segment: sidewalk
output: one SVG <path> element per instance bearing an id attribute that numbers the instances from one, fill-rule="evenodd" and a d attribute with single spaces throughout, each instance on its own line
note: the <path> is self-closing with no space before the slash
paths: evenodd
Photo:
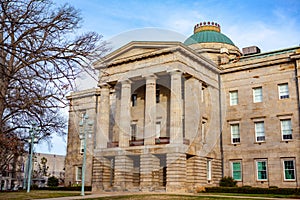
<path id="1" fill-rule="evenodd" d="M 85 196 L 77 196 L 65 197 L 53 198 L 41 199 L 44 200 L 66 200 L 85 199 L 90 199 L 104 197 L 120 196 L 125 195 L 145 194 L 151 194 L 155 195 L 160 194 L 170 194 L 175 195 L 173 194 L 192 196 L 205 196 L 218 197 L 222 197 L 242 199 L 252 199 L 271 200 L 278 200 L 282 199 L 287 200 L 295 200 L 295 198 L 279 198 L 261 197 L 241 196 L 227 196 L 215 194 L 211 194 L 199 193 L 195 194 L 191 193 L 175 193 L 161 192 L 163 193 L 151 192 L 146 193 L 144 192 L 110 192 L 92 193 L 87 192 Z M 144 200 L 148 200 L 146 197 Z"/>

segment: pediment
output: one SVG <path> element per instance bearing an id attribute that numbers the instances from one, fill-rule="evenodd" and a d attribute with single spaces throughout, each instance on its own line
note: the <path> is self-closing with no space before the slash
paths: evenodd
<path id="1" fill-rule="evenodd" d="M 163 49 L 177 46 L 182 43 L 178 42 L 157 42 L 153 41 L 145 42 L 139 42 L 133 41 L 122 47 L 112 52 L 95 63 L 94 64 L 95 68 L 101 68 L 101 65 L 103 65 L 103 63 L 107 64 L 121 60 L 124 60 L 125 58 L 129 59 L 133 57 L 145 55 L 150 54 L 156 51 L 162 50 Z"/>

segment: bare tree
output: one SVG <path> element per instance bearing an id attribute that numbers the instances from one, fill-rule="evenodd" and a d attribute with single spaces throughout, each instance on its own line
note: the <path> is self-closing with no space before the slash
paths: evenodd
<path id="1" fill-rule="evenodd" d="M 80 71 L 87 69 L 92 70 L 91 63 L 100 58 L 107 51 L 105 42 L 102 41 L 102 36 L 94 32 L 85 33 L 80 35 L 76 35 L 82 21 L 79 11 L 67 4 L 60 6 L 55 6 L 51 0 L 1 0 L 0 3 L 0 134 L 13 135 L 21 139 L 27 137 L 24 130 L 29 127 L 32 122 L 36 122 L 42 128 L 38 138 L 45 138 L 54 133 L 58 133 L 62 134 L 67 123 L 58 108 L 65 106 L 65 96 L 73 87 L 73 82 Z"/>

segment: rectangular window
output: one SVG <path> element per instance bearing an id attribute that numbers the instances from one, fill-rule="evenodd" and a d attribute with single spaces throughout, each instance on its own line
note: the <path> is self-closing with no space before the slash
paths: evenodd
<path id="1" fill-rule="evenodd" d="M 137 125 L 135 124 L 131 124 L 131 140 L 134 141 L 136 140 L 137 130 Z"/>
<path id="2" fill-rule="evenodd" d="M 80 142 L 80 153 L 84 153 L 84 139 L 81 139 Z"/>
<path id="3" fill-rule="evenodd" d="M 291 119 L 282 119 L 284 120 L 280 120 L 281 124 L 281 128 L 282 138 L 283 140 L 287 140 L 292 139 L 292 128 Z"/>
<path id="4" fill-rule="evenodd" d="M 212 175 L 212 169 L 211 171 L 212 165 L 212 161 L 213 160 L 209 159 L 207 161 L 207 180 L 209 180 L 210 182 Z"/>
<path id="5" fill-rule="evenodd" d="M 256 142 L 260 142 L 265 141 L 265 133 L 264 126 L 264 122 L 255 122 L 255 128 Z"/>
<path id="6" fill-rule="evenodd" d="M 261 161 L 256 161 L 257 176 L 257 180 L 267 180 L 267 161 L 263 160 L 259 160 Z"/>
<path id="7" fill-rule="evenodd" d="M 205 142 L 205 138 L 206 126 L 206 121 L 202 121 L 201 132 L 201 142 Z"/>
<path id="8" fill-rule="evenodd" d="M 81 181 L 82 179 L 82 167 L 77 166 L 76 169 L 76 181 Z"/>
<path id="9" fill-rule="evenodd" d="M 278 85 L 279 99 L 284 99 L 289 98 L 289 92 L 288 83 L 283 83 L 285 84 L 280 84 Z"/>
<path id="10" fill-rule="evenodd" d="M 262 87 L 256 87 L 258 88 L 253 88 L 253 101 L 254 103 L 261 102 L 262 102 L 263 97 L 262 96 Z"/>
<path id="11" fill-rule="evenodd" d="M 239 124 L 232 124 L 230 125 L 231 129 L 231 135 L 233 145 L 235 143 L 240 143 L 240 137 Z"/>
<path id="12" fill-rule="evenodd" d="M 201 92 L 201 102 L 204 102 L 205 98 L 205 87 L 202 87 Z"/>
<path id="13" fill-rule="evenodd" d="M 159 121 L 160 122 L 156 122 L 156 138 L 159 138 L 161 134 L 161 122 Z"/>
<path id="14" fill-rule="evenodd" d="M 284 180 L 295 180 L 295 169 L 294 160 L 284 160 Z"/>
<path id="15" fill-rule="evenodd" d="M 232 106 L 233 105 L 237 105 L 238 103 L 238 91 L 231 91 L 229 92 L 230 96 L 230 105 Z"/>
<path id="16" fill-rule="evenodd" d="M 235 161 L 233 162 L 232 163 L 232 176 L 234 180 L 236 180 L 241 181 L 242 179 L 242 172 L 241 161 Z"/>
<path id="17" fill-rule="evenodd" d="M 160 90 L 157 85 L 156 92 L 156 103 L 160 103 Z"/>
<path id="18" fill-rule="evenodd" d="M 132 94 L 131 99 L 132 107 L 137 106 L 137 94 Z"/>

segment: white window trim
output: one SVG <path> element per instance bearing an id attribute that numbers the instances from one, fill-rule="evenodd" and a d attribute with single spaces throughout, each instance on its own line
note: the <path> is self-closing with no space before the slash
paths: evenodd
<path id="1" fill-rule="evenodd" d="M 287 118 L 283 119 L 280 119 L 280 123 L 281 137 L 282 141 L 288 141 L 293 139 L 293 133 L 292 122 L 291 118 Z M 290 128 L 291 134 L 288 134 L 292 136 L 292 138 L 290 139 L 284 139 L 283 136 L 284 136 L 283 131 L 282 121 L 286 121 L 289 120 L 291 124 Z"/>
<path id="2" fill-rule="evenodd" d="M 255 121 L 254 124 L 255 128 L 254 126 L 255 130 L 255 141 L 259 143 L 260 142 L 265 142 L 265 136 L 266 138 L 265 132 L 265 128 L 264 121 Z M 257 134 L 257 124 L 259 123 L 263 123 L 263 130 L 264 136 L 264 140 L 259 140 L 258 142 L 257 137 L 258 137 Z"/>
<path id="3" fill-rule="evenodd" d="M 296 169 L 295 160 L 294 158 L 286 158 L 282 160 L 282 166 L 283 164 L 282 170 L 283 168 L 283 173 L 284 181 L 296 181 Z M 284 162 L 286 161 L 293 161 L 294 171 L 294 176 L 295 178 L 293 179 L 286 179 L 285 174 L 285 167 Z"/>
<path id="4" fill-rule="evenodd" d="M 212 159 L 207 159 L 207 180 L 210 181 L 211 181 L 212 177 Z"/>
<path id="5" fill-rule="evenodd" d="M 81 169 L 81 176 L 82 174 L 82 166 L 76 166 L 75 169 L 76 170 L 75 173 L 75 177 L 76 181 L 81 181 L 82 179 L 82 175 L 81 177 L 77 176 L 79 175 L 78 171 L 79 173 L 79 169 Z"/>
<path id="6" fill-rule="evenodd" d="M 81 154 L 84 153 L 84 139 L 80 139 L 80 152 Z"/>
<path id="7" fill-rule="evenodd" d="M 253 101 L 254 103 L 258 103 L 263 101 L 263 94 L 262 87 L 256 87 L 252 89 L 253 91 Z M 257 101 L 255 93 L 256 89 L 257 90 L 260 89 L 261 93 L 260 92 L 261 99 L 258 101 Z"/>
<path id="8" fill-rule="evenodd" d="M 240 127 L 240 123 L 230 123 L 230 127 L 231 141 L 232 144 L 239 144 L 240 142 L 241 141 L 237 142 L 234 142 L 233 139 L 234 139 L 233 136 L 232 127 L 236 125 L 238 126 L 238 128 L 239 140 L 241 140 Z"/>
<path id="9" fill-rule="evenodd" d="M 231 90 L 233 91 L 229 91 L 229 102 L 230 106 L 238 105 L 239 101 L 238 96 L 238 90 Z M 231 95 L 236 94 L 236 101 L 234 104 L 232 101 L 233 96 Z"/>
<path id="10" fill-rule="evenodd" d="M 267 159 L 257 159 L 259 160 L 255 160 L 256 174 L 256 180 L 259 181 L 268 181 L 268 177 L 269 179 L 268 174 L 268 163 Z M 266 174 L 267 178 L 265 179 L 259 179 L 258 176 L 258 162 L 266 162 Z"/>
<path id="11" fill-rule="evenodd" d="M 234 160 L 232 161 L 231 162 L 231 177 L 234 178 L 233 171 L 234 173 L 233 167 L 233 163 L 240 163 L 240 164 L 241 172 L 240 170 L 241 174 L 241 178 L 239 179 L 233 179 L 237 181 L 242 181 L 243 180 L 243 176 L 242 161 L 240 160 Z"/>
<path id="12" fill-rule="evenodd" d="M 279 99 L 286 99 L 290 98 L 289 88 L 289 84 L 287 83 L 280 83 L 282 84 L 278 84 L 278 95 Z M 287 94 L 283 95 L 281 95 L 281 92 L 280 87 L 284 85 L 287 85 Z"/>

